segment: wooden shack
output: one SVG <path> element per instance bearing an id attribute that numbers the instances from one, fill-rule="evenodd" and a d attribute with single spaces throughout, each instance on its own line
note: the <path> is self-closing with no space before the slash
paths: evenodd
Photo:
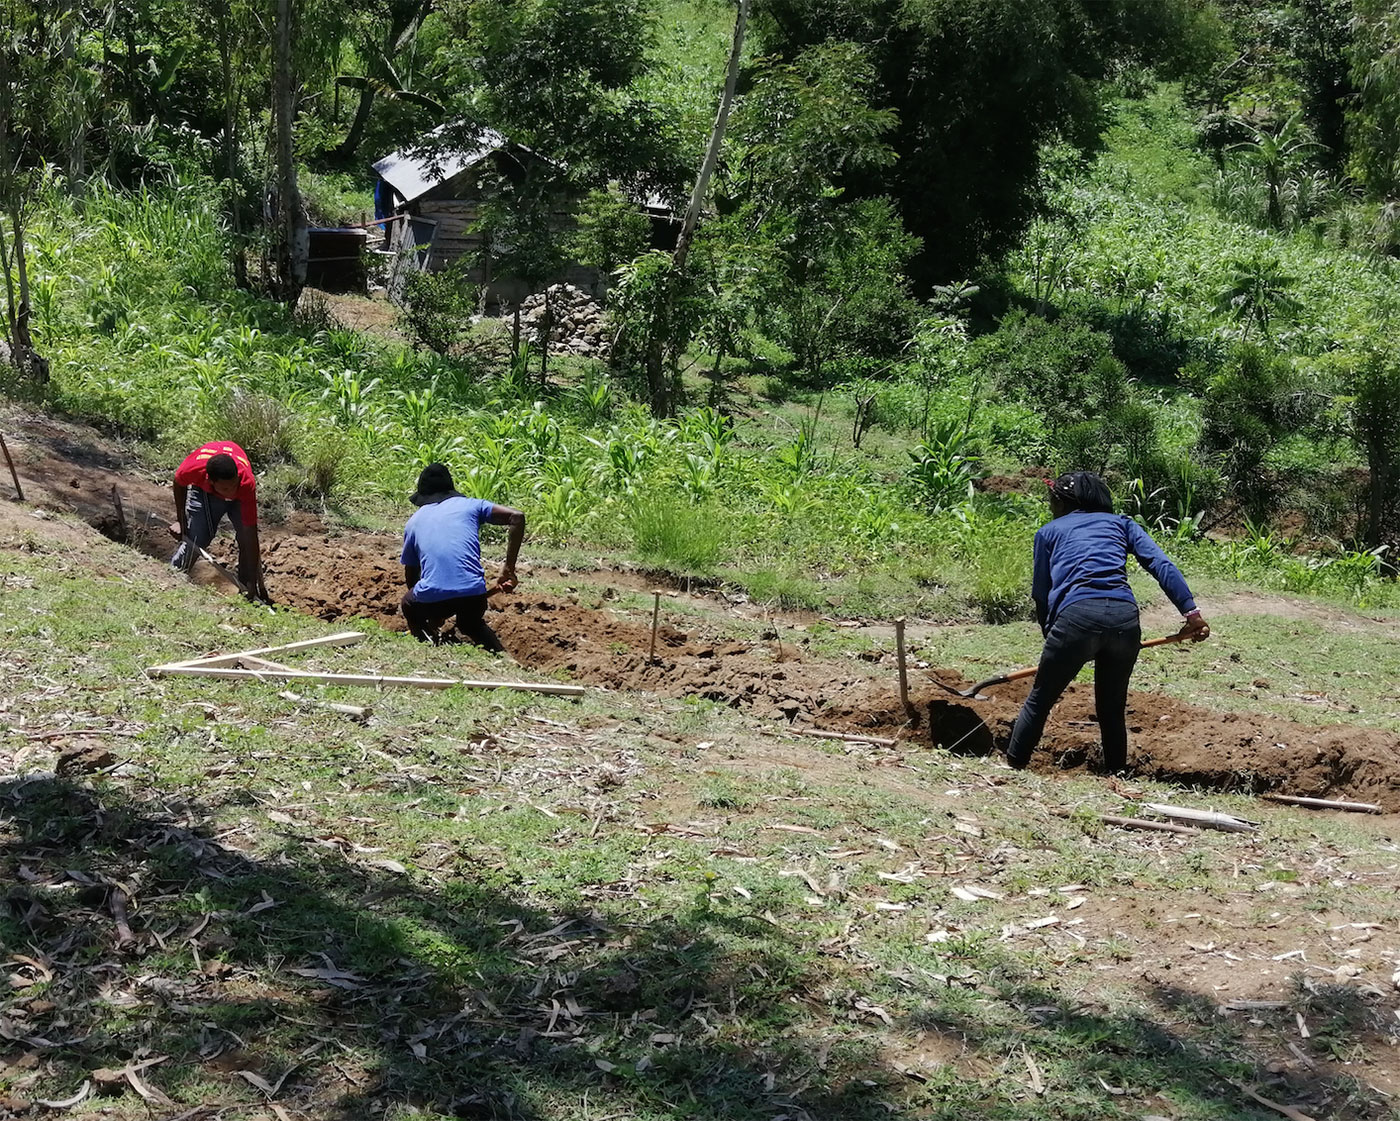
<path id="1" fill-rule="evenodd" d="M 478 145 L 469 151 L 443 150 L 438 141 L 442 128 L 430 133 L 420 145 L 391 154 L 375 163 L 377 214 L 385 223 L 385 252 L 390 257 L 388 291 L 397 299 L 405 270 L 414 268 L 436 271 L 464 257 L 470 262 L 468 278 L 482 289 L 483 304 L 489 307 L 519 304 L 531 291 L 531 285 L 496 266 L 506 251 L 502 245 L 489 246 L 478 226 L 483 207 L 505 183 L 516 183 L 550 163 L 545 157 L 490 130 L 481 132 Z M 610 280 L 596 269 L 573 263 L 535 284 L 534 289 L 565 282 L 601 298 Z M 562 238 L 574 227 L 577 196 L 560 191 L 554 200 L 549 222 Z M 674 216 L 657 200 L 643 205 L 652 218 L 654 232 L 674 245 Z"/>
<path id="2" fill-rule="evenodd" d="M 520 278 L 502 273 L 495 263 L 504 253 L 499 245 L 493 253 L 478 225 L 483 206 L 502 182 L 517 182 L 539 169 L 544 157 L 489 130 L 482 133 L 480 146 L 468 152 L 434 150 L 432 133 L 421 148 L 396 152 L 372 165 L 380 180 L 392 193 L 386 224 L 386 250 L 392 255 L 389 290 L 396 295 L 405 269 L 416 268 L 436 271 L 464 257 L 469 261 L 468 278 L 481 287 L 486 305 L 516 304 L 530 294 L 530 286 Z M 546 285 L 564 282 L 600 295 L 604 280 L 596 270 L 572 264 L 541 282 Z M 573 227 L 576 198 L 560 192 L 548 221 L 563 237 Z"/>

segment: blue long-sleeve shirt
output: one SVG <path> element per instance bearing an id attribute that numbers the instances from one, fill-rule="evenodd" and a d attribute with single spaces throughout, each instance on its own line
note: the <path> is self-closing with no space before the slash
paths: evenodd
<path id="1" fill-rule="evenodd" d="M 1038 619 L 1043 631 L 1048 631 L 1058 613 L 1073 602 L 1093 597 L 1135 601 L 1125 575 L 1129 553 L 1152 575 L 1183 616 L 1196 608 L 1195 601 L 1179 569 L 1170 561 L 1145 530 L 1132 519 L 1122 515 L 1074 511 L 1053 520 L 1038 530 L 1034 538 L 1032 594 Z"/>

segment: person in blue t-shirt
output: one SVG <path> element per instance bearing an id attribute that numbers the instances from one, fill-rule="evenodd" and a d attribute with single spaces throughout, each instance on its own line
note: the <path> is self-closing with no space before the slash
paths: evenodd
<path id="1" fill-rule="evenodd" d="M 1125 576 L 1130 552 L 1155 579 L 1185 618 L 1180 632 L 1197 642 L 1209 636 L 1209 629 L 1180 571 L 1133 519 L 1113 513 L 1112 496 L 1102 478 L 1091 472 L 1076 470 L 1051 482 L 1049 496 L 1052 518 L 1034 537 L 1032 594 L 1037 619 L 1046 639 L 1033 687 L 1016 720 L 1005 753 L 1013 768 L 1025 768 L 1040 740 L 1050 710 L 1087 662 L 1094 661 L 1095 700 L 1106 772 L 1116 773 L 1126 766 L 1127 738 L 1125 712 L 1129 680 L 1138 656 L 1141 639 L 1138 607 Z"/>
<path id="2" fill-rule="evenodd" d="M 441 624 L 453 615 L 457 631 L 494 653 L 504 651 L 501 642 L 484 620 L 488 594 L 513 590 L 518 583 L 515 566 L 525 529 L 525 515 L 514 509 L 457 494 L 448 467 L 434 462 L 420 473 L 417 489 L 410 499 L 419 509 L 406 524 L 401 560 L 408 589 L 400 604 L 410 632 L 421 641 L 438 643 Z M 479 528 L 484 523 L 509 526 L 506 556 L 497 584 L 488 592 L 480 552 Z"/>

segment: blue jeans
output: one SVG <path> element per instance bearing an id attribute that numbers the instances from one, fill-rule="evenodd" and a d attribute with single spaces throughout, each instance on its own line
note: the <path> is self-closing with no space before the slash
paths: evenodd
<path id="1" fill-rule="evenodd" d="M 1140 650 L 1141 632 L 1137 604 L 1127 600 L 1098 598 L 1078 601 L 1061 610 L 1049 630 L 1032 689 L 1017 717 L 1007 749 L 1007 759 L 1015 767 L 1025 767 L 1040 740 L 1051 709 L 1087 662 L 1093 660 L 1096 709 L 1106 771 L 1117 772 L 1126 766 L 1127 738 L 1125 715 L 1128 684 Z"/>
<path id="2" fill-rule="evenodd" d="M 242 573 L 242 539 L 244 535 L 239 499 L 227 500 L 192 485 L 187 491 L 185 505 L 188 536 L 199 548 L 207 548 L 213 539 L 222 520 L 227 515 L 240 545 L 240 573 Z M 189 572 L 198 558 L 198 550 L 190 547 L 188 541 L 182 541 L 171 560 L 171 567 Z"/>

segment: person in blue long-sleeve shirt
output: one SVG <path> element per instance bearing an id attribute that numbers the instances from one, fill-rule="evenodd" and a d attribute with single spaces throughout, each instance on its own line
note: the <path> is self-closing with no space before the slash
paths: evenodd
<path id="1" fill-rule="evenodd" d="M 1127 516 L 1113 514 L 1111 493 L 1101 477 L 1091 472 L 1077 470 L 1052 481 L 1049 496 L 1052 518 L 1034 537 L 1032 594 L 1037 620 L 1046 639 L 1033 687 L 1016 720 L 1006 751 L 1007 761 L 1016 769 L 1025 768 L 1042 736 L 1050 710 L 1083 667 L 1093 660 L 1096 710 L 1102 740 L 1104 769 L 1112 774 L 1126 766 L 1127 740 L 1125 712 L 1128 687 L 1141 642 L 1140 616 L 1125 573 L 1129 553 L 1154 577 L 1184 618 L 1182 632 L 1196 642 L 1209 636 L 1209 629 L 1181 573 L 1140 525 Z"/>

